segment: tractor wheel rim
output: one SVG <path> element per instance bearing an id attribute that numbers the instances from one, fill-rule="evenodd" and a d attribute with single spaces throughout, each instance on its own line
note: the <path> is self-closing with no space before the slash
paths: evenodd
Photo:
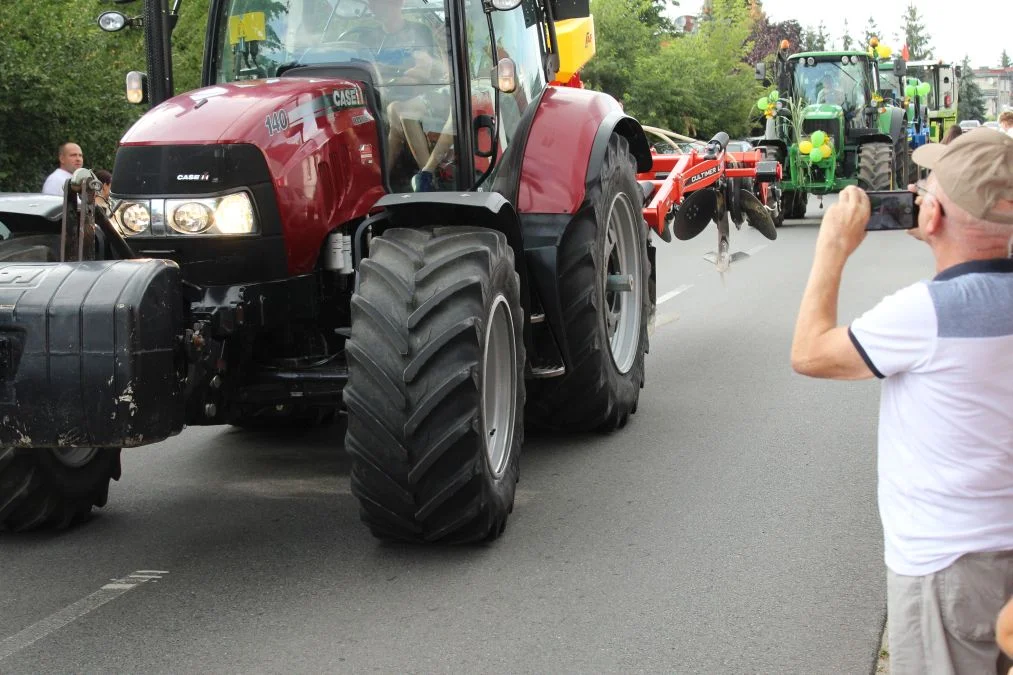
<path id="1" fill-rule="evenodd" d="M 53 448 L 51 451 L 53 455 L 59 462 L 68 467 L 73 468 L 79 468 L 87 464 L 95 455 L 98 451 L 98 448 L 86 447 L 78 448 Z"/>
<path id="2" fill-rule="evenodd" d="M 621 192 L 613 199 L 608 212 L 603 273 L 603 282 L 605 290 L 605 300 L 603 310 L 612 359 L 619 372 L 625 374 L 631 369 L 636 360 L 639 349 L 643 290 L 641 276 L 636 213 L 628 196 Z M 610 275 L 628 276 L 632 278 L 632 288 L 628 291 L 608 291 L 608 279 Z"/>
<path id="3" fill-rule="evenodd" d="M 514 322 L 509 304 L 501 293 L 495 298 L 486 323 L 485 342 L 482 369 L 482 423 L 483 439 L 491 471 L 496 478 L 501 477 L 505 471 L 513 442 L 516 407 L 517 380 L 516 359 L 517 346 L 515 341 Z"/>

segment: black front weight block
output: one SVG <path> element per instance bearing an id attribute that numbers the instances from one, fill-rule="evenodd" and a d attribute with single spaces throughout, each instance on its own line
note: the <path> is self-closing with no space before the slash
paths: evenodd
<path id="1" fill-rule="evenodd" d="M 182 430 L 184 423 L 183 392 L 177 357 L 184 315 L 179 266 L 170 261 L 150 259 L 56 263 L 0 263 L 0 447 L 132 447 L 160 441 Z"/>

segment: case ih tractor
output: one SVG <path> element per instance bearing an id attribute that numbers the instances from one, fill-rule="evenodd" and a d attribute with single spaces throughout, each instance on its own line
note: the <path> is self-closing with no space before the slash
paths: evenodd
<path id="1" fill-rule="evenodd" d="M 785 178 L 780 184 L 783 214 L 788 218 L 804 218 L 809 193 L 820 195 L 838 192 L 850 184 L 873 190 L 887 190 L 907 183 L 908 162 L 904 160 L 909 154 L 904 110 L 883 101 L 875 94 L 880 90 L 877 59 L 862 51 L 789 53 L 787 41 L 783 41 L 775 62 L 775 79 L 781 98 L 777 105 L 777 114 L 768 121 L 764 138 L 757 141 L 758 146 L 766 148 L 767 156 L 781 161 Z M 757 65 L 758 78 L 766 77 L 765 68 Z"/>
<path id="2" fill-rule="evenodd" d="M 352 460 L 351 484 L 365 522 L 376 537 L 423 542 L 473 542 L 498 538 L 513 507 L 524 431 L 533 427 L 578 431 L 620 429 L 637 410 L 654 307 L 654 252 L 644 209 L 655 232 L 669 241 L 681 190 L 714 191 L 726 183 L 722 138 L 666 181 L 636 180 L 653 165 L 643 128 L 606 95 L 552 82 L 580 83 L 575 71 L 595 47 L 588 7 L 536 0 L 212 0 L 201 89 L 173 97 L 169 40 L 175 16 L 161 0 L 144 0 L 148 73 L 128 75 L 130 97 L 154 105 L 123 137 L 114 165 L 111 217 L 93 206 L 97 181 L 83 168 L 67 184 L 64 204 L 0 244 L 0 528 L 16 531 L 71 524 L 106 502 L 109 481 L 120 477 L 120 449 L 160 442 L 190 425 L 310 426 L 347 414 L 346 448 Z M 47 206 L 2 207 L 0 221 L 39 216 Z M 109 31 L 137 21 L 109 12 L 99 19 Z M 756 163 L 745 162 L 742 175 L 756 176 Z"/>

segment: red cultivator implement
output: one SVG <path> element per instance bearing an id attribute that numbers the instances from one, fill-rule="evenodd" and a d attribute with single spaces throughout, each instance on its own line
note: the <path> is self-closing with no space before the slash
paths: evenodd
<path id="1" fill-rule="evenodd" d="M 650 201 L 642 211 L 647 222 L 665 241 L 671 241 L 672 235 L 681 240 L 690 240 L 703 232 L 712 220 L 716 223 L 718 231 L 718 248 L 708 259 L 724 272 L 733 261 L 746 257 L 746 253 L 729 251 L 729 219 L 740 229 L 744 221 L 772 241 L 777 235 L 770 209 L 756 196 L 766 194 L 765 184 L 777 182 L 781 177 L 781 167 L 777 161 L 764 159 L 761 150 L 738 152 L 725 151 L 730 138 L 723 132 L 718 132 L 702 150 L 692 149 L 687 153 L 654 155 L 652 170 L 637 175 Z"/>

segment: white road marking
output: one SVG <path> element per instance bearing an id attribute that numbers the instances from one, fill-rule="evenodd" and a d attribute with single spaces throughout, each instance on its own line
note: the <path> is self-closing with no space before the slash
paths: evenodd
<path id="1" fill-rule="evenodd" d="M 746 253 L 751 256 L 767 247 L 769 244 L 761 244 L 759 245 L 747 250 Z"/>
<path id="2" fill-rule="evenodd" d="M 656 305 L 659 305 L 670 300 L 689 289 L 692 288 L 693 284 L 684 284 L 671 291 L 664 294 L 656 300 Z"/>
<path id="3" fill-rule="evenodd" d="M 128 579 L 115 579 L 110 583 L 103 586 L 97 591 L 24 629 L 12 636 L 0 641 L 0 661 L 28 647 L 67 625 L 150 580 L 162 577 L 158 576 L 139 577 L 135 576 L 147 572 L 151 575 L 169 574 L 167 572 L 142 571 L 133 573 Z M 129 579 L 134 579 L 136 583 L 126 583 Z"/>

